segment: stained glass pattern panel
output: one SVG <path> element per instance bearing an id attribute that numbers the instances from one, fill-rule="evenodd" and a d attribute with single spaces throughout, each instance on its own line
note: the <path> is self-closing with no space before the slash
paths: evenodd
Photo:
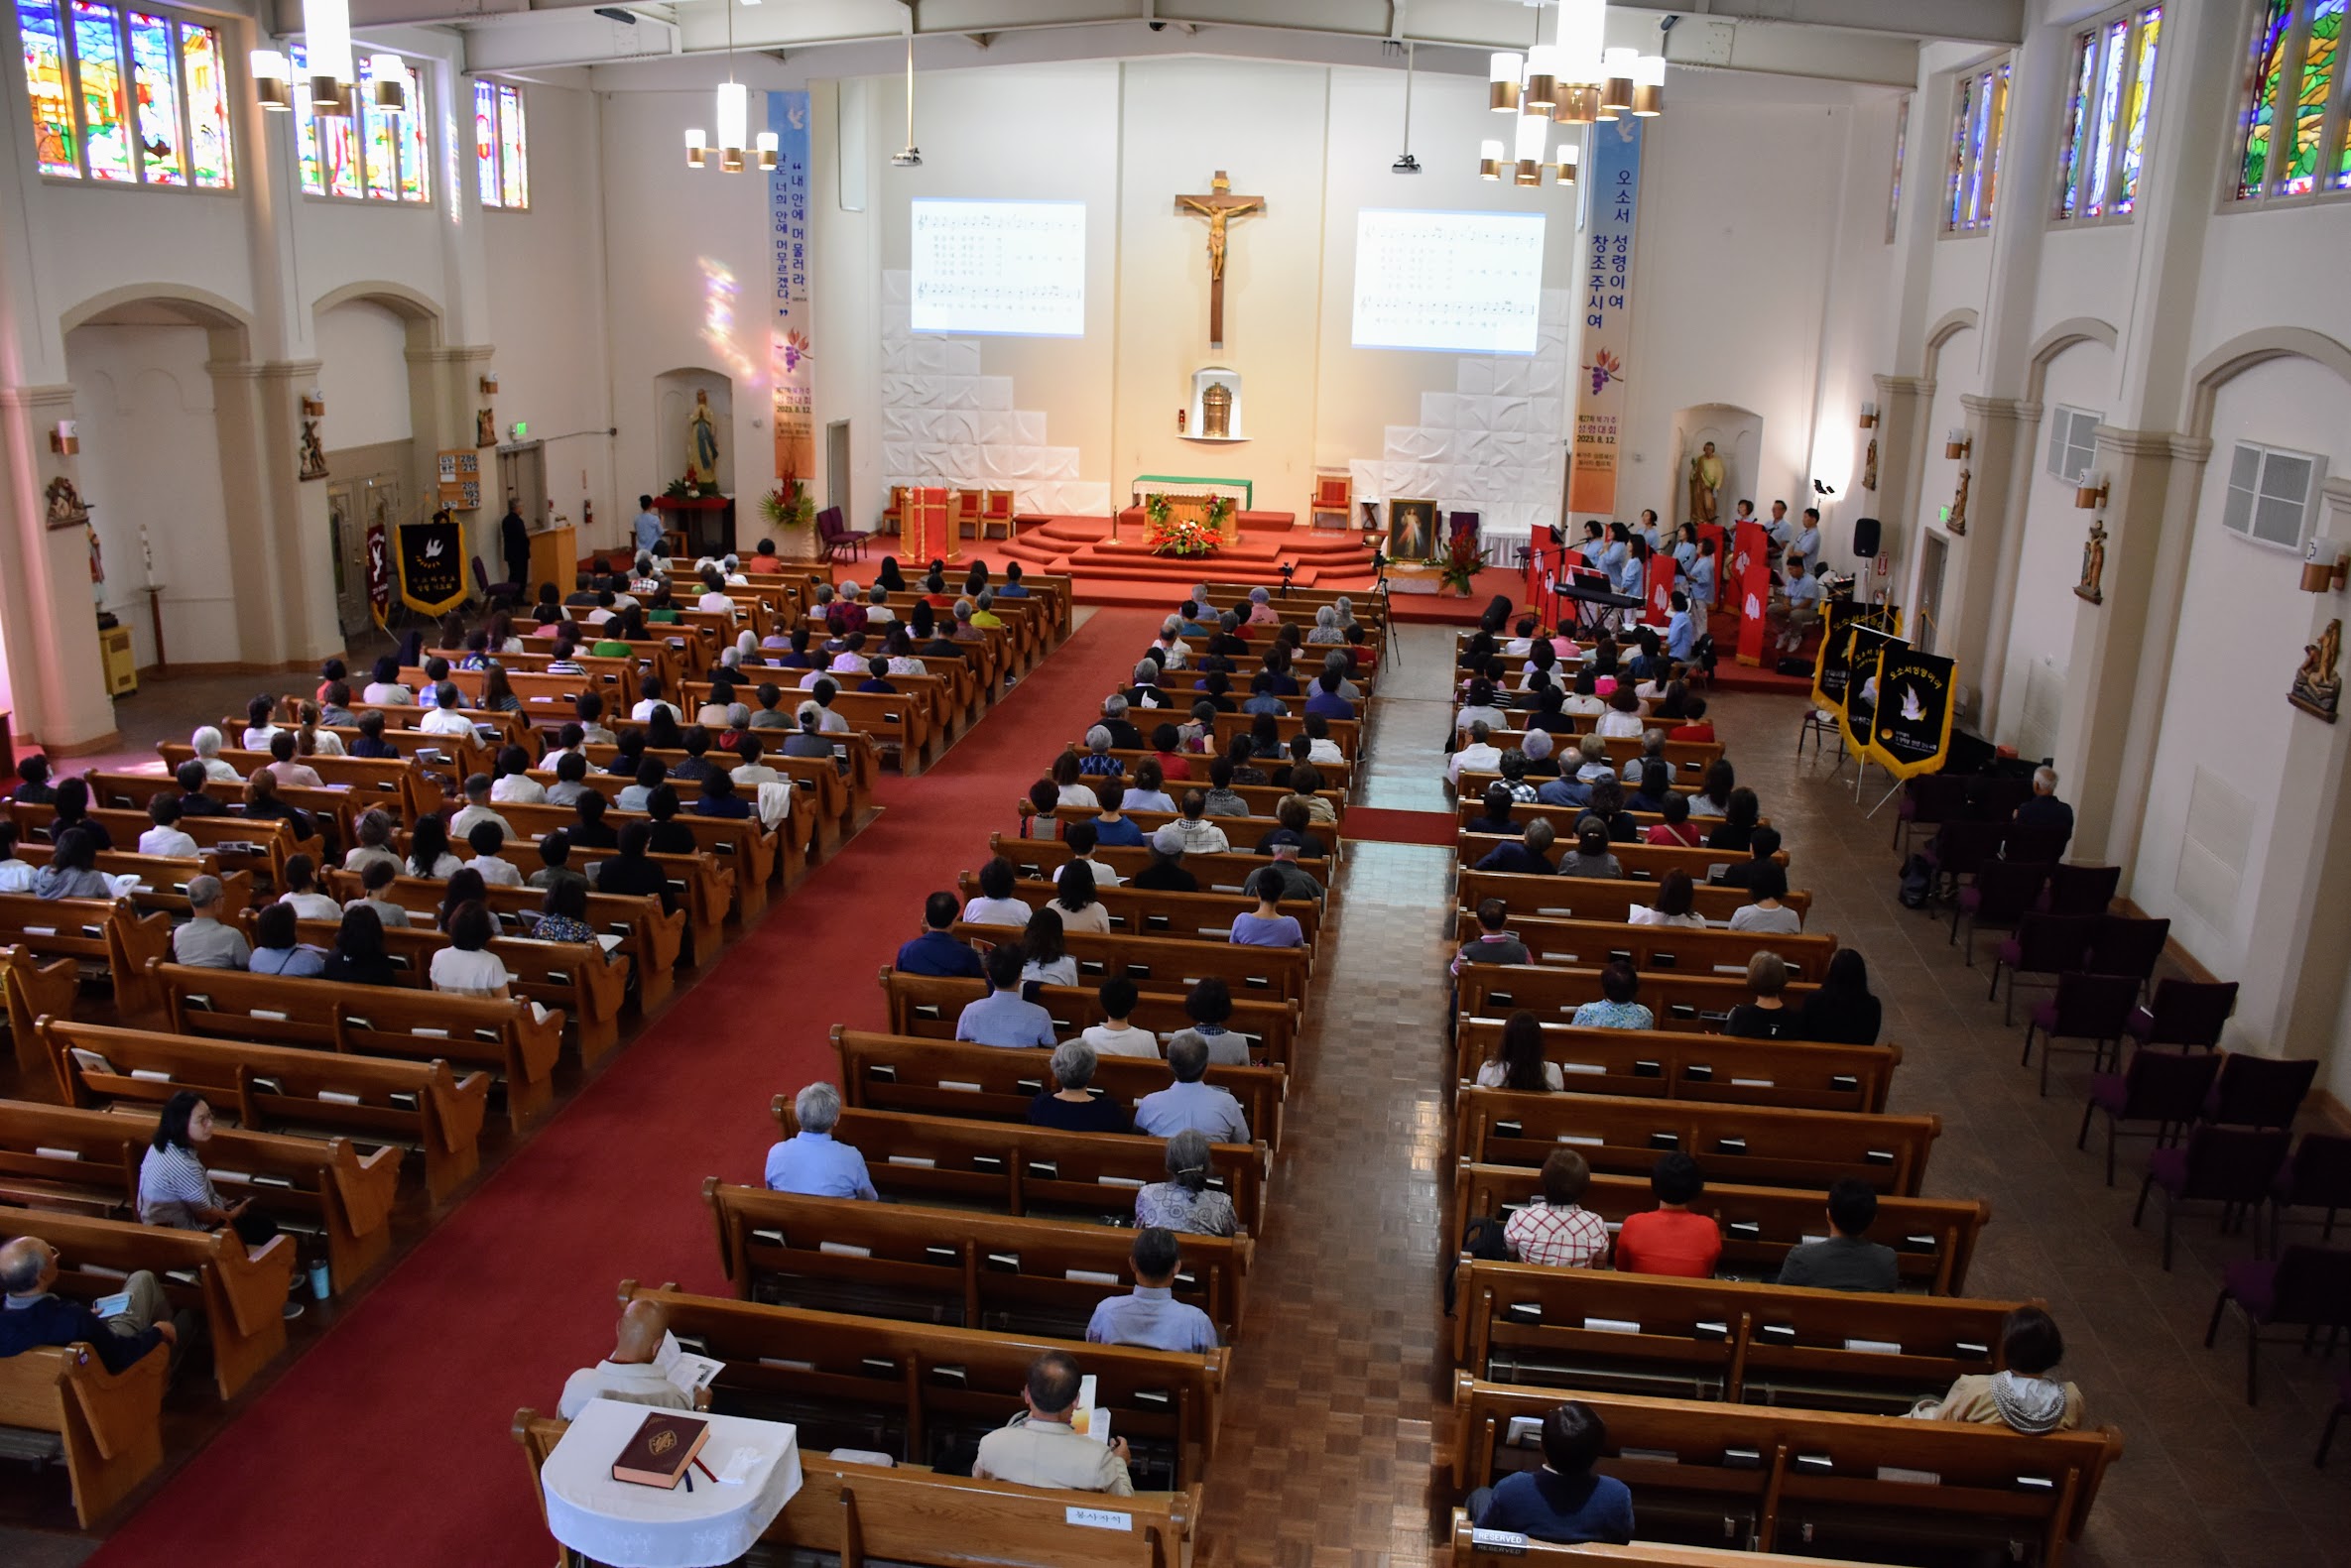
<path id="1" fill-rule="evenodd" d="M 499 157 L 503 205 L 510 209 L 520 209 L 529 206 L 528 166 L 523 105 L 520 90 L 512 85 L 500 84 L 499 89 Z"/>
<path id="2" fill-rule="evenodd" d="M 2291 7 L 2290 0 L 2269 0 L 2253 48 L 2252 79 L 2243 157 L 2240 166 L 2238 196 L 2251 200 L 2265 194 L 2281 77 L 2285 69 L 2285 48 Z"/>
<path id="3" fill-rule="evenodd" d="M 71 0 L 72 35 L 88 171 L 95 180 L 127 182 L 135 179 L 116 10 L 85 0 Z"/>
<path id="4" fill-rule="evenodd" d="M 426 114 L 422 79 L 412 84 L 410 111 L 395 117 L 394 132 L 399 152 L 399 199 L 411 203 L 428 203 L 431 198 L 431 174 L 425 127 Z"/>
<path id="5" fill-rule="evenodd" d="M 368 199 L 397 200 L 399 195 L 395 122 L 399 117 L 379 109 L 374 100 L 375 73 L 371 65 L 363 61 L 360 70 L 360 90 L 358 94 L 358 129 L 363 151 L 365 188 Z"/>
<path id="6" fill-rule="evenodd" d="M 427 137 L 424 125 L 426 95 L 421 78 L 411 84 L 409 112 L 396 114 L 378 108 L 374 102 L 372 66 L 362 60 L 352 116 L 313 116 L 300 92 L 296 107 L 303 187 L 307 193 L 342 198 L 423 204 L 430 202 L 431 179 Z M 298 81 L 307 75 L 306 54 L 298 44 L 290 52 L 294 74 Z"/>
<path id="7" fill-rule="evenodd" d="M 187 177 L 182 140 L 174 26 L 168 19 L 133 11 L 128 18 L 137 131 L 142 179 L 151 184 L 184 185 Z"/>
<path id="8" fill-rule="evenodd" d="M 2136 191 L 2143 165 L 2145 139 L 2164 12 L 2160 6 L 2149 9 L 2141 15 L 2137 58 L 2124 117 L 2125 127 L 2121 168 L 2114 203 L 2115 212 L 2135 211 Z"/>
<path id="9" fill-rule="evenodd" d="M 2068 92 L 2057 196 L 2057 216 L 2068 219 L 2075 214 L 2079 198 L 2087 116 L 2096 82 L 2097 33 L 2080 34 L 2074 41 L 2075 57 Z"/>
<path id="10" fill-rule="evenodd" d="M 1967 209 L 1968 135 L 1973 118 L 1974 77 L 1962 77 L 1956 84 L 1954 114 L 1947 202 L 1947 225 L 1954 230 L 1964 228 Z"/>
<path id="11" fill-rule="evenodd" d="M 2286 154 L 2286 165 L 2281 174 L 2281 190 L 2288 194 L 2307 193 L 2315 187 L 2320 155 L 2320 140 L 2340 59 L 2341 36 L 2346 0 L 2311 0 L 2298 85 L 2294 98 L 2293 138 Z"/>
<path id="12" fill-rule="evenodd" d="M 2120 104 L 2129 21 L 2117 20 L 2106 31 L 2096 112 L 2096 131 L 2088 173 L 2090 186 L 2083 207 L 2086 214 L 2096 216 L 2105 210 Z"/>
<path id="13" fill-rule="evenodd" d="M 18 0 L 17 9 L 23 64 L 28 85 L 36 154 L 41 175 L 76 179 L 82 175 L 77 151 L 78 135 L 63 37 L 54 0 Z"/>
<path id="14" fill-rule="evenodd" d="M 234 157 L 227 102 L 227 89 L 218 35 L 210 29 L 183 23 L 180 28 L 186 93 L 189 136 L 187 141 L 188 161 L 194 184 L 204 189 L 226 189 L 234 186 Z"/>
<path id="15" fill-rule="evenodd" d="M 497 166 L 497 86 L 484 78 L 473 81 L 474 136 L 477 165 L 477 196 L 483 206 L 496 206 L 501 200 L 501 187 Z"/>
<path id="16" fill-rule="evenodd" d="M 1996 140 L 1989 140 L 1995 95 L 1992 76 L 1987 73 L 1977 78 L 1975 93 L 1975 108 L 1969 134 L 1970 177 L 1964 218 L 1965 225 L 1971 227 L 1980 223 L 1988 209 L 1986 204 L 1987 145 L 1996 145 Z"/>

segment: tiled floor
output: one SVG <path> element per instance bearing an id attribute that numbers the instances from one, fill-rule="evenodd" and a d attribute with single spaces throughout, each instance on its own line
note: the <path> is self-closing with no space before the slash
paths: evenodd
<path id="1" fill-rule="evenodd" d="M 2017 1059 L 2021 1036 L 1985 999 L 1986 969 L 1966 967 L 1941 922 L 1897 904 L 1890 810 L 1864 816 L 1886 787 L 1875 772 L 1855 804 L 1852 769 L 1793 756 L 1798 700 L 1738 694 L 1718 700 L 1715 716 L 1741 774 L 1788 836 L 1796 883 L 1815 894 L 1813 926 L 1864 952 L 1887 1008 L 1887 1037 L 1905 1048 L 1891 1109 L 1943 1117 L 1926 1189 L 1988 1198 L 1994 1214 L 1970 1281 L 1974 1294 L 2043 1299 L 2068 1333 L 2067 1374 L 2083 1386 L 2093 1420 L 2119 1425 L 2126 1445 L 2073 1561 L 2087 1568 L 2351 1563 L 2351 1443 L 2325 1473 L 2309 1464 L 2342 1360 L 2305 1359 L 2295 1345 L 2265 1350 L 2261 1406 L 2244 1403 L 2242 1335 L 2230 1327 L 2212 1352 L 2200 1344 L 2223 1265 L 2250 1251 L 2203 1216 L 2183 1220 L 2173 1271 L 2160 1269 L 2157 1232 L 2129 1226 L 2146 1145 L 2126 1143 L 2117 1188 L 2106 1189 L 2098 1152 L 2073 1150 L 2087 1068 L 2061 1055 L 2045 1101 Z M 1275 1199 L 1210 1488 L 1203 1548 L 1211 1564 L 1415 1564 L 1431 1557 L 1429 1460 L 1446 1435 L 1445 1358 L 1438 1339 L 1438 1191 L 1445 1142 L 1440 1085 L 1448 852 L 1403 845 L 1360 844 L 1339 884 L 1341 914 L 1312 999 L 1306 1070 L 1295 1088 Z M 1439 809 L 1447 630 L 1409 627 L 1384 677 L 1362 801 L 1400 809 Z"/>

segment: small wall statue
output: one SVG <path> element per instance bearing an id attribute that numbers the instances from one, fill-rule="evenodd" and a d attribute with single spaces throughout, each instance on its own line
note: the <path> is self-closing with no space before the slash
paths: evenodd
<path id="1" fill-rule="evenodd" d="M 1959 469 L 1954 497 L 1949 509 L 1945 525 L 1948 533 L 1954 536 L 1965 536 L 1966 511 L 1972 476 L 1971 469 L 1963 466 Z"/>
<path id="2" fill-rule="evenodd" d="M 2094 604 L 2102 604 L 2102 575 L 2105 562 L 2107 534 L 2101 521 L 2094 520 L 2083 548 L 2081 575 L 2074 589 L 2076 596 Z"/>
<path id="3" fill-rule="evenodd" d="M 2305 657 L 2294 677 L 2289 693 L 2291 704 L 2330 723 L 2336 722 L 2342 685 L 2337 666 L 2341 645 L 2342 621 L 2335 619 L 2330 621 L 2318 639 L 2305 647 Z"/>

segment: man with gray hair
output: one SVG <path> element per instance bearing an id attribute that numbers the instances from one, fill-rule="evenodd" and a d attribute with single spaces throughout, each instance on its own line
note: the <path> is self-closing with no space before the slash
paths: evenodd
<path id="1" fill-rule="evenodd" d="M 1166 668 L 1174 670 L 1185 668 L 1190 651 L 1182 636 L 1182 622 L 1180 616 L 1171 615 L 1163 620 L 1158 638 L 1153 646 L 1164 656 Z"/>
<path id="2" fill-rule="evenodd" d="M 1147 657 L 1137 662 L 1133 668 L 1133 685 L 1123 694 L 1130 708 L 1156 709 L 1173 705 L 1169 695 L 1159 684 L 1161 669 L 1157 661 Z"/>
<path id="3" fill-rule="evenodd" d="M 1345 653 L 1334 651 L 1324 656 L 1321 668 L 1325 672 L 1337 673 L 1341 679 L 1336 694 L 1348 702 L 1359 702 L 1362 697 L 1361 688 L 1349 677 L 1353 664 Z"/>
<path id="4" fill-rule="evenodd" d="M 794 1097 L 796 1135 L 771 1146 L 765 1165 L 765 1183 L 769 1190 L 814 1196 L 874 1200 L 878 1197 L 860 1151 L 835 1142 L 831 1136 L 842 1107 L 838 1091 L 830 1084 L 819 1080 L 804 1087 Z"/>
<path id="5" fill-rule="evenodd" d="M 1114 1437 L 1106 1444 L 1073 1430 L 1072 1418 L 1083 1381 L 1077 1363 L 1066 1352 L 1046 1351 L 1032 1365 L 1023 1393 L 1026 1412 L 981 1438 L 972 1468 L 973 1478 L 1054 1490 L 1095 1492 L 1125 1497 L 1134 1495 L 1128 1468 L 1129 1448 L 1125 1437 Z"/>
<path id="6" fill-rule="evenodd" d="M 176 930 L 173 940 L 173 961 L 183 966 L 238 970 L 248 968 L 251 947 L 241 932 L 217 918 L 224 889 L 218 877 L 206 874 L 189 879 L 186 888 L 192 917 Z"/>
<path id="7" fill-rule="evenodd" d="M 59 1270 L 57 1251 L 39 1237 L 17 1237 L 0 1247 L 0 1289 L 5 1291 L 5 1306 L 0 1311 L 0 1360 L 39 1347 L 89 1343 L 108 1373 L 122 1373 L 158 1345 L 177 1346 L 193 1319 L 175 1319 L 159 1281 L 150 1270 L 135 1270 L 123 1280 L 125 1304 L 120 1312 L 103 1319 L 84 1303 L 53 1293 Z"/>
<path id="8" fill-rule="evenodd" d="M 1202 1082 L 1210 1058 L 1207 1044 L 1196 1035 L 1177 1034 L 1168 1045 L 1168 1062 L 1175 1081 L 1170 1086 L 1145 1097 L 1136 1107 L 1136 1131 L 1165 1139 L 1186 1130 L 1200 1133 L 1212 1143 L 1249 1143 L 1250 1135 L 1245 1114 L 1229 1091 Z"/>
<path id="9" fill-rule="evenodd" d="M 1447 763 L 1448 782 L 1458 787 L 1463 771 L 1490 773 L 1498 771 L 1502 751 L 1490 743 L 1491 729 L 1486 720 L 1480 719 L 1470 724 L 1468 743 L 1455 750 Z"/>
<path id="10" fill-rule="evenodd" d="M 2072 807 L 2057 797 L 2058 774 L 2053 767 L 2044 765 L 2037 769 L 2033 777 L 2033 794 L 2017 806 L 2014 819 L 2019 826 L 2040 829 L 2054 829 L 2060 834 L 2057 852 L 2061 853 L 2073 830 L 2074 814 Z"/>
<path id="11" fill-rule="evenodd" d="M 1643 732 L 1640 755 L 1627 760 L 1621 770 L 1621 781 L 1628 785 L 1637 787 L 1642 782 L 1647 765 L 1651 762 L 1665 762 L 1666 731 L 1662 728 L 1650 727 Z"/>
<path id="12" fill-rule="evenodd" d="M 1144 738 L 1139 728 L 1126 717 L 1131 704 L 1124 694 L 1113 694 L 1103 701 L 1100 727 L 1109 734 L 1111 747 L 1121 750 L 1144 750 Z"/>
<path id="13" fill-rule="evenodd" d="M 1090 1093 L 1088 1086 L 1098 1067 L 1096 1050 L 1079 1038 L 1055 1046 L 1050 1059 L 1054 1087 L 1039 1090 L 1028 1111 L 1028 1120 L 1032 1125 L 1069 1132 L 1101 1132 L 1123 1134 L 1131 1131 L 1129 1117 L 1114 1097 Z"/>
<path id="14" fill-rule="evenodd" d="M 833 755 L 832 743 L 824 738 L 820 731 L 823 710 L 812 699 L 801 703 L 797 711 L 801 732 L 787 738 L 782 749 L 784 755 L 790 757 L 830 759 Z"/>

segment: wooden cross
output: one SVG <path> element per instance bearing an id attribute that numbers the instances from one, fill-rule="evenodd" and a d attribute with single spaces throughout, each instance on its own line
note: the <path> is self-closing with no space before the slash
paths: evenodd
<path id="1" fill-rule="evenodd" d="M 1200 195 L 1178 195 L 1176 199 L 1177 213 L 1204 216 L 1209 224 L 1208 246 L 1211 270 L 1209 345 L 1221 348 L 1223 341 L 1224 275 L 1227 246 L 1227 223 L 1233 218 L 1266 211 L 1265 198 L 1231 194 L 1229 179 L 1223 170 L 1214 173 L 1211 191 Z"/>

